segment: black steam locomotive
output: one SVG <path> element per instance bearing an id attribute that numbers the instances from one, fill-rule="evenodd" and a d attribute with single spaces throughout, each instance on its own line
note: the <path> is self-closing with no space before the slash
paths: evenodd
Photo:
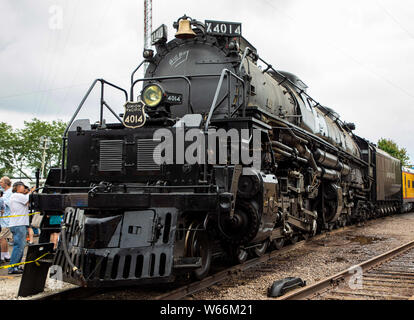
<path id="1" fill-rule="evenodd" d="M 173 24 L 178 31 L 173 40 L 167 42 L 167 28 L 163 25 L 152 34 L 156 52 L 145 50 L 143 63 L 133 72 L 130 93 L 104 80 L 95 81 L 70 122 L 64 136 L 61 169 L 51 169 L 42 193 L 32 195 L 32 207 L 46 214 L 65 214 L 61 240 L 54 259 L 54 264 L 62 267 L 64 280 L 74 284 L 95 287 L 171 282 L 180 273 L 191 274 L 200 279 L 207 275 L 214 260 L 223 256 L 240 263 L 252 256 L 262 256 L 269 246 L 279 249 L 288 241 L 292 243 L 320 232 L 371 218 L 399 212 L 402 206 L 401 177 L 401 163 L 354 134 L 355 124 L 343 122 L 335 111 L 318 103 L 307 94 L 307 86 L 295 75 L 275 69 L 258 55 L 257 51 L 242 35 L 241 24 L 215 21 L 200 22 L 185 16 Z M 99 83 L 101 91 L 100 118 L 96 123 L 75 119 L 93 89 Z M 125 113 L 119 116 L 105 101 L 104 95 L 108 86 L 125 96 Z M 135 75 L 145 63 L 147 67 L 145 78 L 136 80 Z M 120 122 L 114 124 L 105 122 L 105 111 L 109 112 Z M 247 163 L 239 160 L 243 155 L 253 160 Z M 142 85 L 140 96 L 134 91 L 138 85 Z"/>

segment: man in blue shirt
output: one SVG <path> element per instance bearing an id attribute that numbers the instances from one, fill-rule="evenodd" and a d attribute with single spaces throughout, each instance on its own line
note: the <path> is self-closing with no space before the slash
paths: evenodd
<path id="1" fill-rule="evenodd" d="M 9 204 L 12 193 L 11 182 L 10 178 L 6 177 L 0 178 L 0 185 L 4 192 L 2 199 L 4 206 L 4 211 L 5 212 L 1 213 L 0 224 L 1 228 L 0 235 L 1 258 L 1 262 L 10 262 L 10 257 L 8 245 L 8 241 L 7 240 L 13 238 L 9 228 L 9 218 L 5 218 L 10 215 L 10 209 Z"/>

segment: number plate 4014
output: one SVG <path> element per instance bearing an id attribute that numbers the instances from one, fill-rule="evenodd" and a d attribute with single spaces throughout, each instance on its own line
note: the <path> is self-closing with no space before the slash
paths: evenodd
<path id="1" fill-rule="evenodd" d="M 208 34 L 215 35 L 226 36 L 230 37 L 234 36 L 239 37 L 242 35 L 242 24 L 240 23 L 230 22 L 226 22 L 214 21 L 206 20 L 205 23 L 206 27 L 206 31 Z"/>
<path id="2" fill-rule="evenodd" d="M 181 94 L 167 93 L 166 101 L 171 105 L 181 105 L 183 102 L 183 95 Z"/>
<path id="3" fill-rule="evenodd" d="M 123 121 L 124 126 L 131 129 L 135 129 L 143 127 L 146 123 L 145 104 L 141 101 L 136 103 L 134 102 L 129 102 L 124 106 L 125 108 L 125 112 L 124 116 Z"/>

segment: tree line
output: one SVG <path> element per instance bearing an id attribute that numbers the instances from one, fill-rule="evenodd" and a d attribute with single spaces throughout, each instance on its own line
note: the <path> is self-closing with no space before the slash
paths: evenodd
<path id="1" fill-rule="evenodd" d="M 23 129 L 15 129 L 10 125 L 4 122 L 0 122 L 0 176 L 5 176 L 27 178 L 32 178 L 36 170 L 41 168 L 44 150 L 41 142 L 43 138 L 49 139 L 50 142 L 45 154 L 45 176 L 50 168 L 57 166 L 60 161 L 60 155 L 62 136 L 67 124 L 60 120 L 48 122 L 40 120 L 36 118 L 30 121 L 25 121 Z"/>
<path id="2" fill-rule="evenodd" d="M 389 139 L 380 139 L 378 143 L 378 148 L 386 152 L 392 156 L 398 159 L 402 162 L 402 165 L 406 167 L 410 165 L 409 160 L 410 162 L 410 158 L 406 149 L 407 148 L 400 148 L 393 140 Z"/>

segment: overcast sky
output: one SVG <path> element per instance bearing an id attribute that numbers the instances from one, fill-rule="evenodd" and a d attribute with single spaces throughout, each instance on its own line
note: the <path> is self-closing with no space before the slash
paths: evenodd
<path id="1" fill-rule="evenodd" d="M 229 1 L 153 0 L 153 19 L 154 29 L 163 23 L 169 26 L 169 36 L 173 37 L 172 23 L 184 14 L 201 21 L 205 19 L 242 22 L 244 36 L 257 48 L 260 55 L 278 69 L 295 73 L 309 86 L 309 92 L 317 101 L 336 110 L 344 121 L 353 122 L 357 125 L 356 133 L 375 143 L 381 138 L 390 138 L 407 149 L 414 163 L 414 116 L 414 2 L 407 0 L 366 0 L 362 1 L 322 0 L 249 0 Z M 46 120 L 60 119 L 68 121 L 93 80 L 102 77 L 127 89 L 131 72 L 142 61 L 143 39 L 143 0 L 0 0 L 0 120 L 21 128 L 24 121 L 35 117 Z M 120 114 L 123 110 L 123 101 L 119 95 L 109 95 L 108 102 Z M 93 95 L 81 117 L 97 116 L 90 110 L 97 110 L 98 102 Z"/>

